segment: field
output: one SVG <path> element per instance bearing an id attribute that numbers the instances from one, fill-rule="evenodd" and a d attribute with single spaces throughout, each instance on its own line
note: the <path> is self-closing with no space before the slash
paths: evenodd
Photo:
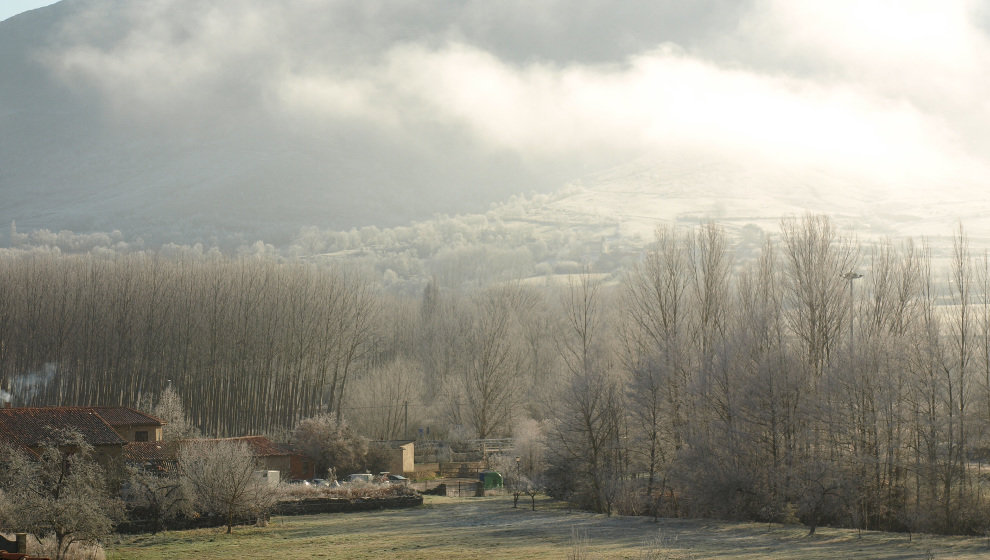
<path id="1" fill-rule="evenodd" d="M 803 559 L 870 558 L 881 559 L 986 558 L 990 553 L 986 539 L 897 534 L 822 528 L 811 538 L 803 527 L 696 520 L 661 520 L 657 524 L 646 518 L 599 515 L 568 510 L 548 499 L 538 499 L 535 513 L 529 507 L 512 509 L 511 497 L 453 498 L 427 496 L 424 506 L 412 509 L 274 518 L 268 527 L 237 527 L 232 535 L 223 534 L 223 529 L 179 531 L 156 535 L 127 536 L 107 549 L 107 560 L 147 560 L 197 558 L 268 559 L 272 558 L 419 559 L 513 559 L 524 558 L 639 559 L 714 558 L 745 559 L 772 558 Z"/>

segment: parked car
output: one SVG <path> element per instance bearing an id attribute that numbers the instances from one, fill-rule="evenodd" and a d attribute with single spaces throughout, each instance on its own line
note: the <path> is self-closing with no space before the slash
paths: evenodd
<path id="1" fill-rule="evenodd" d="M 392 484 L 404 485 L 408 484 L 409 480 L 408 478 L 401 475 L 393 474 L 389 474 L 386 479 Z"/>
<path id="2" fill-rule="evenodd" d="M 355 473 L 349 475 L 345 481 L 347 483 L 373 483 L 373 475 L 369 473 Z"/>

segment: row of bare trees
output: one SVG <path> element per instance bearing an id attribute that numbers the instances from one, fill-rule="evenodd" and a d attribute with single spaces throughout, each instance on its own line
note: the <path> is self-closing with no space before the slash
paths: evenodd
<path id="1" fill-rule="evenodd" d="M 609 512 L 633 492 L 632 507 L 670 513 L 770 520 L 802 519 L 812 531 L 822 522 L 869 528 L 981 533 L 988 525 L 984 464 L 990 459 L 990 265 L 986 256 L 974 257 L 960 228 L 944 271 L 936 271 L 929 247 L 887 242 L 866 247 L 840 238 L 828 218 L 812 216 L 783 221 L 779 241 L 768 243 L 757 262 L 733 263 L 724 231 L 711 223 L 689 232 L 660 228 L 654 246 L 609 298 L 589 277 L 572 285 L 562 332 L 562 361 L 568 371 L 550 435 L 551 471 L 558 481 L 569 471 L 584 475 L 554 491 L 580 495 L 588 505 Z M 614 311 L 607 326 L 587 319 L 607 303 Z M 596 335 L 610 339 L 590 353 L 574 351 L 590 344 Z"/>
<path id="2" fill-rule="evenodd" d="M 205 433 L 222 435 L 264 432 L 291 426 L 299 419 L 327 411 L 340 413 L 354 372 L 372 347 L 381 301 L 370 286 L 347 274 L 302 264 L 283 264 L 257 259 L 172 259 L 146 254 L 107 256 L 68 256 L 34 252 L 5 254 L 0 260 L 0 372 L 4 389 L 16 404 L 136 405 L 144 395 L 158 393 L 171 382 L 189 407 L 190 420 Z"/>
<path id="3" fill-rule="evenodd" d="M 386 294 L 348 271 L 262 258 L 167 258 L 151 254 L 66 256 L 33 252 L 8 252 L 0 257 L 0 377 L 17 404 L 132 404 L 172 383 L 188 407 L 190 421 L 206 434 L 278 433 L 306 417 L 328 413 L 375 440 L 414 437 L 425 427 L 447 437 L 482 438 L 512 435 L 517 426 L 541 426 L 546 452 L 525 467 L 527 478 L 546 470 L 556 491 L 602 511 L 635 506 L 653 512 L 780 520 L 798 517 L 813 527 L 822 522 L 867 527 L 974 532 L 987 526 L 982 470 L 990 452 L 990 261 L 973 253 L 961 229 L 943 266 L 924 242 L 892 241 L 864 245 L 840 237 L 829 218 L 811 216 L 785 220 L 757 258 L 739 263 L 726 233 L 714 223 L 690 229 L 661 228 L 638 265 L 621 277 L 585 273 L 559 282 L 505 282 L 457 293 L 429 284 L 420 299 Z"/>

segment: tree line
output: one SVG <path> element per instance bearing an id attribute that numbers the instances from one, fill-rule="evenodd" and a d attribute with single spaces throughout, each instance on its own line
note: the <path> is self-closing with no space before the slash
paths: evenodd
<path id="1" fill-rule="evenodd" d="M 270 432 L 322 411 L 340 410 L 352 374 L 370 350 L 381 302 L 371 286 L 346 273 L 303 264 L 279 264 L 272 260 L 236 259 L 212 256 L 201 259 L 171 259 L 151 254 L 61 256 L 57 253 L 13 252 L 0 258 L 0 373 L 4 389 L 16 405 L 74 405 L 95 404 L 135 406 L 144 398 L 172 384 L 189 407 L 190 421 L 206 435 L 233 435 Z"/>
<path id="2" fill-rule="evenodd" d="M 654 512 L 807 523 L 812 533 L 823 522 L 872 529 L 981 533 L 987 526 L 985 473 L 990 422 L 990 270 L 986 255 L 975 258 L 961 229 L 954 239 L 948 271 L 934 271 L 931 250 L 924 244 L 886 242 L 866 247 L 840 238 L 828 218 L 812 216 L 782 222 L 780 240 L 768 242 L 758 261 L 734 264 L 723 231 L 710 224 L 689 232 L 659 229 L 655 244 L 609 299 L 600 285 L 587 279 L 570 286 L 563 351 L 570 372 L 548 431 L 548 461 L 555 493 L 580 495 L 594 509 L 637 508 Z M 576 482 L 561 483 L 568 471 L 584 473 Z"/>
<path id="3" fill-rule="evenodd" d="M 802 522 L 884 529 L 980 532 L 988 525 L 983 470 L 990 454 L 990 267 L 987 256 L 974 253 L 960 227 L 945 266 L 936 266 L 932 248 L 922 241 L 892 240 L 865 245 L 841 237 L 828 217 L 787 218 L 754 259 L 736 260 L 730 238 L 716 223 L 681 229 L 662 226 L 636 266 L 620 274 L 581 273 L 559 281 L 504 281 L 467 290 L 430 283 L 419 297 L 388 293 L 356 271 L 260 257 L 171 258 L 150 253 L 68 256 L 12 250 L 0 256 L 0 379 L 17 404 L 133 404 L 172 383 L 188 407 L 190 421 L 206 435 L 279 434 L 306 418 L 326 412 L 372 439 L 412 438 L 428 427 L 432 436 L 465 439 L 526 434 L 527 450 L 517 468 L 555 492 L 597 510 Z"/>

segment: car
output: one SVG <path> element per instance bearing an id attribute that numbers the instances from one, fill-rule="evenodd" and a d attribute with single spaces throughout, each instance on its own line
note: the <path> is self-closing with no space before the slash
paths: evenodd
<path id="1" fill-rule="evenodd" d="M 394 474 L 390 474 L 386 477 L 388 481 L 393 484 L 402 484 L 400 485 L 408 484 L 409 480 L 408 478 L 401 475 Z"/>
<path id="2" fill-rule="evenodd" d="M 329 482 L 327 480 L 319 478 L 316 478 L 312 479 L 311 484 L 315 486 L 329 486 Z"/>
<path id="3" fill-rule="evenodd" d="M 345 481 L 347 483 L 373 483 L 373 475 L 369 473 L 355 473 L 349 475 Z"/>

